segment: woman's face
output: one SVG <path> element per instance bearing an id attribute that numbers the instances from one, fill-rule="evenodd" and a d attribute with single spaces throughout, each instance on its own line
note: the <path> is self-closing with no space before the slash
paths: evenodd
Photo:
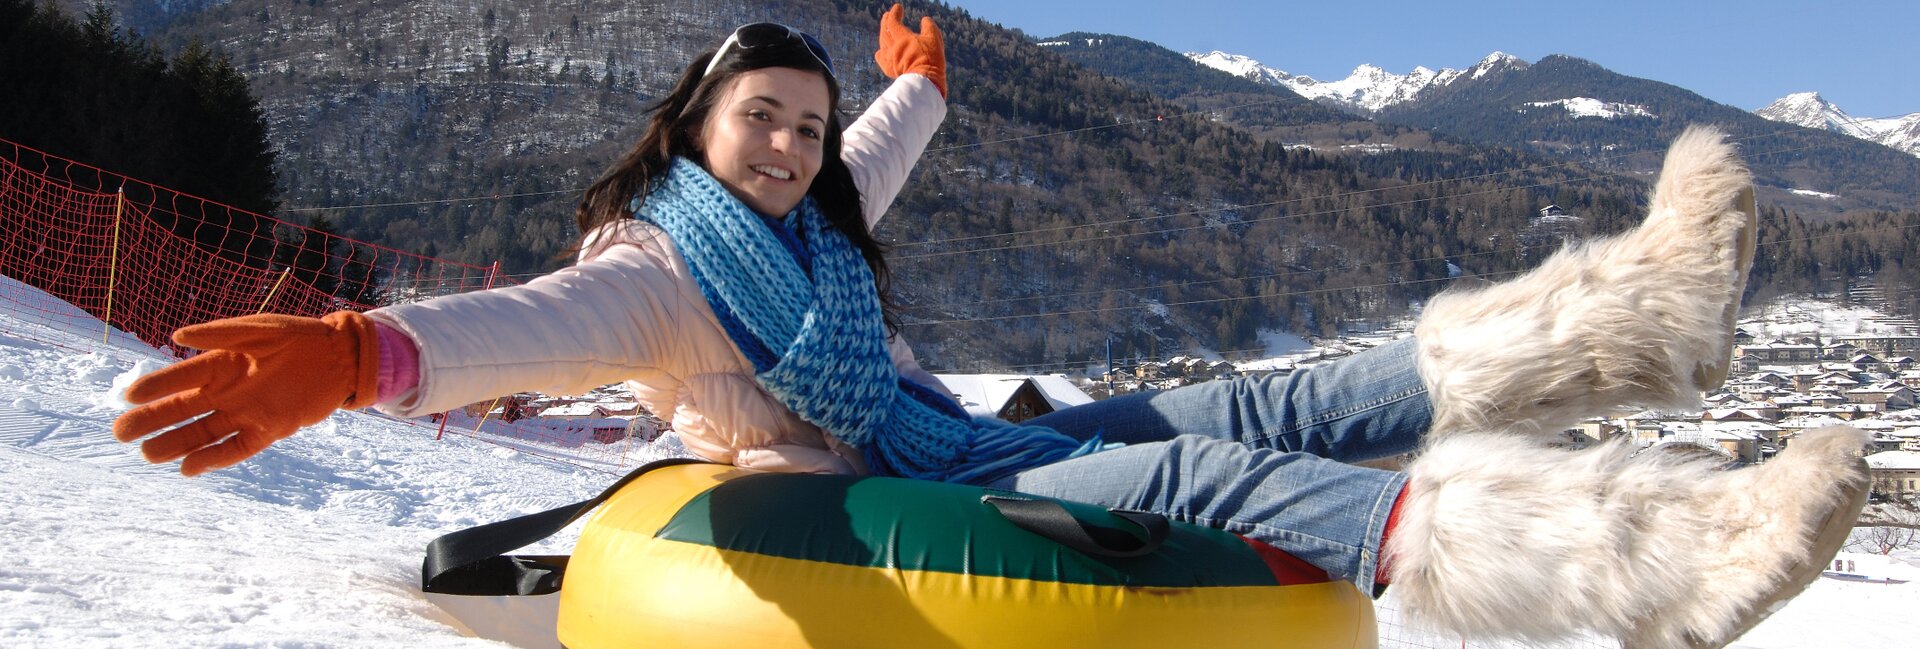
<path id="1" fill-rule="evenodd" d="M 783 216 L 800 203 L 821 167 L 830 109 L 828 87 L 820 73 L 773 66 L 739 73 L 722 94 L 695 137 L 707 170 L 736 197 L 763 216 Z"/>

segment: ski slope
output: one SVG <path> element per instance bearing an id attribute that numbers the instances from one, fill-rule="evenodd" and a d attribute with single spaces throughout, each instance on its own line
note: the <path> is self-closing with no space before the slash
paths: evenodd
<path id="1" fill-rule="evenodd" d="M 590 496 L 617 478 L 618 467 L 599 466 L 552 449 L 515 448 L 452 433 L 437 441 L 434 427 L 361 413 L 342 413 L 275 445 L 246 464 L 190 480 L 141 460 L 135 446 L 116 443 L 110 433 L 112 419 L 127 406 L 119 397 L 127 382 L 167 362 L 153 349 L 103 344 L 101 323 L 75 318 L 69 326 L 48 325 L 14 305 L 52 300 L 11 280 L 0 277 L 0 512 L 0 549 L 10 559 L 0 566 L 0 647 L 505 647 L 504 643 L 469 636 L 455 617 L 417 592 L 422 546 L 444 532 L 567 504 Z M 1894 585 L 1823 580 L 1734 646 L 1766 649 L 1914 646 L 1912 614 L 1920 602 L 1920 581 Z M 1390 591 L 1380 608 L 1382 647 L 1459 647 L 1459 642 L 1400 626 Z M 520 620 L 495 612 L 505 631 L 537 632 L 551 620 Z M 566 553 L 578 529 L 563 533 L 530 551 Z"/>

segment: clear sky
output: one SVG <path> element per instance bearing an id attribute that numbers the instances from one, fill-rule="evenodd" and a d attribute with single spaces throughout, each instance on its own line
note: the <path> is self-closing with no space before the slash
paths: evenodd
<path id="1" fill-rule="evenodd" d="M 1533 62 L 1552 53 L 1584 58 L 1623 74 L 1674 84 L 1723 103 L 1752 111 L 1792 92 L 1815 91 L 1856 117 L 1887 117 L 1920 111 L 1920 0 L 1821 1 L 1817 0 L 1667 0 L 1505 1 L 1470 2 L 1205 0 L 949 0 L 976 17 L 1042 37 L 1073 31 L 1112 33 L 1147 40 L 1178 51 L 1221 51 L 1249 56 L 1271 67 L 1328 81 L 1344 78 L 1359 64 L 1370 63 L 1400 75 L 1418 67 L 1463 69 L 1497 49 Z"/>

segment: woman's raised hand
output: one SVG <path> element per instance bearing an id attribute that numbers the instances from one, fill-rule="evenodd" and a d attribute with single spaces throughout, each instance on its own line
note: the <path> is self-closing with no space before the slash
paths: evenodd
<path id="1" fill-rule="evenodd" d="M 909 30 L 904 23 L 904 8 L 896 2 L 881 18 L 879 39 L 880 45 L 874 57 L 884 75 L 892 79 L 906 73 L 921 74 L 933 82 L 944 98 L 948 95 L 945 73 L 944 39 L 941 32 L 930 17 L 922 17 L 918 34 Z"/>
<path id="2" fill-rule="evenodd" d="M 376 399 L 378 348 L 373 320 L 355 312 L 339 311 L 320 318 L 267 314 L 233 318 L 180 328 L 172 337 L 177 344 L 208 351 L 140 378 L 129 387 L 125 398 L 138 406 L 122 414 L 114 423 L 114 436 L 121 442 L 132 442 L 168 426 L 199 419 L 146 440 L 141 449 L 148 462 L 159 463 L 181 460 L 181 474 L 191 476 L 236 464 L 305 426 L 323 421 L 334 409 L 367 407 Z"/>

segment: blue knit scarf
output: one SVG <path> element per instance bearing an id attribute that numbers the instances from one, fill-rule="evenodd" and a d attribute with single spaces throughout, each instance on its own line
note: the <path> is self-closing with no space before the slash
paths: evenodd
<path id="1" fill-rule="evenodd" d="M 860 450 L 874 474 L 983 485 L 1024 470 L 1097 450 L 1098 440 L 1082 443 L 1046 427 L 1017 426 L 992 418 L 973 419 L 950 398 L 900 376 L 888 351 L 882 313 L 873 275 L 858 249 L 822 215 L 810 196 L 776 225 L 771 225 L 691 161 L 676 157 L 670 170 L 643 201 L 637 196 L 630 206 L 636 218 L 663 228 L 685 259 L 703 293 L 736 347 L 754 364 L 759 384 L 801 417 Z"/>

